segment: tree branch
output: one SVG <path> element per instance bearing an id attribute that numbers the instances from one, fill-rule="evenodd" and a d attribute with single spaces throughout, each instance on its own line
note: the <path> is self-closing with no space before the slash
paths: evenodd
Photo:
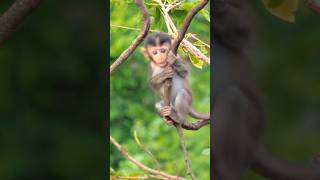
<path id="1" fill-rule="evenodd" d="M 143 24 L 139 34 L 132 44 L 124 51 L 110 67 L 110 74 L 112 74 L 118 66 L 124 62 L 133 52 L 143 40 L 144 38 L 147 34 L 150 28 L 150 18 L 147 9 L 142 2 L 142 0 L 135 0 L 135 4 L 139 7 L 140 12 L 142 16 L 142 20 Z"/>
<path id="2" fill-rule="evenodd" d="M 175 112 L 173 110 L 170 115 L 170 118 L 176 123 L 180 123 L 182 128 L 188 130 L 198 130 L 204 126 L 209 124 L 210 122 L 210 120 L 199 120 L 195 122 L 189 122 L 184 120 L 183 122 L 178 122 L 179 118 Z M 164 98 L 169 97 L 171 96 L 164 96 Z M 166 85 L 169 86 L 169 85 L 170 84 Z M 167 88 L 166 86 L 165 88 Z"/>
<path id="3" fill-rule="evenodd" d="M 320 4 L 314 0 L 305 0 L 303 1 L 306 6 L 310 9 L 319 14 L 320 14 Z"/>
<path id="4" fill-rule="evenodd" d="M 135 159 L 131 156 L 129 154 L 112 136 L 110 136 L 110 140 L 113 145 L 129 160 L 145 171 L 164 177 L 168 179 L 172 179 L 183 180 L 183 178 L 182 177 L 170 175 L 164 172 L 157 170 L 152 169 L 144 165 Z"/>
<path id="5" fill-rule="evenodd" d="M 185 19 L 184 20 L 182 27 L 179 29 L 177 37 L 174 41 L 172 46 L 173 48 L 173 53 L 176 54 L 179 46 L 184 37 L 187 30 L 190 25 L 191 22 L 193 18 L 199 11 L 205 7 L 205 5 L 210 1 L 208 0 L 202 0 L 202 1 L 193 7 L 188 13 Z"/>
<path id="6" fill-rule="evenodd" d="M 168 180 L 168 178 L 165 178 L 161 176 L 149 175 L 144 175 L 142 176 L 116 176 L 113 178 L 119 179 L 121 179 L 125 180 L 123 179 L 134 180 L 149 179 L 155 179 Z"/>
<path id="7" fill-rule="evenodd" d="M 0 48 L 5 43 L 17 28 L 19 24 L 21 24 L 32 11 L 39 5 L 40 1 L 41 0 L 16 0 L 7 11 L 2 14 L 0 18 Z"/>

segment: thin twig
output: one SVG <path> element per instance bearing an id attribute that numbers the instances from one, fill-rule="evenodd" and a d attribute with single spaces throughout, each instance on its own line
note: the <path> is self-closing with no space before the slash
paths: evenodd
<path id="1" fill-rule="evenodd" d="M 159 162 L 150 150 L 143 144 L 137 140 L 135 141 L 139 148 L 141 149 L 150 156 L 150 157 L 154 162 L 156 166 L 157 170 L 160 170 L 160 164 Z M 137 133 L 135 136 L 138 138 L 138 137 Z"/>
<path id="2" fill-rule="evenodd" d="M 144 165 L 140 162 L 135 159 L 131 156 L 129 154 L 112 136 L 110 136 L 110 140 L 113 145 L 129 160 L 135 164 L 143 170 L 148 172 L 154 174 L 171 179 L 183 180 L 183 178 L 181 177 L 170 175 L 164 172 L 157 170 L 152 169 Z"/>
<path id="3" fill-rule="evenodd" d="M 7 11 L 3 13 L 0 17 L 0 47 L 5 43 L 17 28 L 26 18 L 39 4 L 41 0 L 16 0 Z"/>
<path id="4" fill-rule="evenodd" d="M 183 152 L 184 160 L 187 167 L 187 173 L 190 177 L 191 175 L 192 180 L 196 180 L 196 178 L 192 171 L 191 163 L 189 157 L 188 152 L 186 146 L 185 139 L 183 134 L 183 130 L 181 126 L 181 124 L 175 124 L 177 132 L 180 138 L 179 137 L 180 141 L 179 140 L 180 144 L 180 145 Z"/>
<path id="5" fill-rule="evenodd" d="M 310 9 L 319 14 L 320 14 L 320 5 L 317 1 L 313 0 L 304 0 L 304 4 Z"/>
<path id="6" fill-rule="evenodd" d="M 111 27 L 119 28 L 131 30 L 139 31 L 142 29 L 130 27 L 119 25 L 110 24 Z M 161 32 L 159 30 L 155 30 L 149 29 L 150 32 Z"/>
<path id="7" fill-rule="evenodd" d="M 135 4 L 139 7 L 140 12 L 142 16 L 142 20 L 143 24 L 141 30 L 139 34 L 132 44 L 124 51 L 110 67 L 110 74 L 111 74 L 115 71 L 117 67 L 123 63 L 124 61 L 128 59 L 128 58 L 143 40 L 144 38 L 147 34 L 150 28 L 150 18 L 147 10 L 145 6 L 142 2 L 142 0 L 135 0 Z"/>
<path id="8" fill-rule="evenodd" d="M 116 180 L 116 179 L 120 179 L 133 180 L 148 179 L 153 178 L 151 179 L 156 179 L 167 180 L 169 179 L 161 176 L 151 175 L 143 175 L 141 176 L 116 176 L 111 178 L 114 178 Z"/>

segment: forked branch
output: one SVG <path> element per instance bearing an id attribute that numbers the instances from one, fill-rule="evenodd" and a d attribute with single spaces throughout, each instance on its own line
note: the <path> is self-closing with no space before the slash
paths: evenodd
<path id="1" fill-rule="evenodd" d="M 200 10 L 204 8 L 209 1 L 210 0 L 202 0 L 202 1 L 194 6 L 188 13 L 184 20 L 183 24 L 179 30 L 178 33 L 177 37 L 173 42 L 173 48 L 172 50 L 175 55 L 177 52 L 177 50 L 187 31 L 193 18 Z"/>
<path id="2" fill-rule="evenodd" d="M 110 74 L 112 74 L 118 66 L 128 59 L 128 58 L 143 40 L 144 38 L 147 34 L 150 28 L 150 17 L 148 13 L 147 9 L 143 3 L 142 0 L 135 0 L 135 3 L 137 7 L 139 7 L 140 12 L 142 16 L 142 27 L 139 34 L 132 44 L 124 51 L 122 53 L 117 59 L 110 67 Z"/>
<path id="3" fill-rule="evenodd" d="M 0 47 L 5 43 L 7 39 L 9 39 L 13 33 L 17 28 L 26 18 L 39 4 L 41 0 L 16 0 L 0 17 Z"/>

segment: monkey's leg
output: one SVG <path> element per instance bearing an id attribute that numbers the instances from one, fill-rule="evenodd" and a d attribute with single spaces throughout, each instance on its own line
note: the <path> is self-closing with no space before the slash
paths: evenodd
<path id="1" fill-rule="evenodd" d="M 178 91 L 176 97 L 174 101 L 174 110 L 175 110 L 177 114 L 179 119 L 178 120 L 179 123 L 183 123 L 185 120 L 187 114 L 188 116 L 191 107 L 192 99 L 190 94 L 187 90 L 183 89 L 182 89 Z"/>

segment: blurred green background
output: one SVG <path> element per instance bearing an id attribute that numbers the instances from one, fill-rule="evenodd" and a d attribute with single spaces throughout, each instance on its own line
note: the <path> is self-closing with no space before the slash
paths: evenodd
<path id="1" fill-rule="evenodd" d="M 166 126 L 154 110 L 154 103 L 160 99 L 151 90 L 147 82 L 148 68 L 148 62 L 140 52 L 140 45 L 126 62 L 119 67 L 110 78 L 110 133 L 132 156 L 146 165 L 152 168 L 156 168 L 152 159 L 137 145 L 133 134 L 136 132 L 141 143 L 145 145 L 153 154 L 159 162 L 161 170 L 171 174 L 178 172 L 181 176 L 185 176 L 185 167 L 182 152 L 180 149 L 178 137 L 175 128 Z M 131 43 L 140 32 L 111 26 L 116 25 L 137 28 L 141 28 L 141 17 L 139 12 L 133 1 L 122 1 L 112 0 L 110 6 L 110 55 L 111 61 L 115 60 Z M 202 152 L 210 147 L 210 128 L 207 126 L 197 131 L 185 131 L 185 136 L 193 171 L 198 179 L 209 179 L 210 173 L 210 160 L 209 156 Z M 205 112 L 209 112 L 210 96 L 210 68 L 206 65 L 201 70 L 191 65 L 191 76 L 190 80 L 194 97 L 193 105 L 198 111 Z M 110 147 L 110 166 L 114 175 L 131 176 L 146 174 L 143 171 L 129 161 L 111 144 Z M 209 21 L 204 16 L 199 14 L 195 18 L 188 31 L 194 33 L 208 44 L 210 43 Z M 159 9 L 149 4 L 151 0 L 146 0 L 151 17 L 151 29 L 167 32 L 165 25 L 160 14 Z M 191 3 L 196 1 L 186 1 L 182 9 L 172 12 L 172 17 L 176 25 L 180 26 L 188 10 L 192 7 Z"/>
<path id="2" fill-rule="evenodd" d="M 0 48 L 0 180 L 50 179 L 69 180 L 100 180 L 106 177 L 106 171 L 107 167 L 106 114 L 107 105 L 105 79 L 106 57 L 105 30 L 106 6 L 104 2 L 81 0 L 59 1 L 43 1 L 40 5 L 19 28 L 5 46 Z M 5 0 L 0 2 L 0 13 L 4 12 L 14 1 Z"/>
<path id="3" fill-rule="evenodd" d="M 320 48 L 320 29 L 319 16 L 310 10 L 305 8 L 302 1 L 296 14 L 296 22 L 292 24 L 281 20 L 269 13 L 264 7 L 260 1 L 253 3 L 257 22 L 257 34 L 256 53 L 254 57 L 254 61 L 257 74 L 257 79 L 264 94 L 264 100 L 266 111 L 265 143 L 268 148 L 275 155 L 284 159 L 298 161 L 307 161 L 320 152 L 320 123 L 319 119 L 320 115 Z M 247 179 L 265 179 L 256 176 Z"/>

